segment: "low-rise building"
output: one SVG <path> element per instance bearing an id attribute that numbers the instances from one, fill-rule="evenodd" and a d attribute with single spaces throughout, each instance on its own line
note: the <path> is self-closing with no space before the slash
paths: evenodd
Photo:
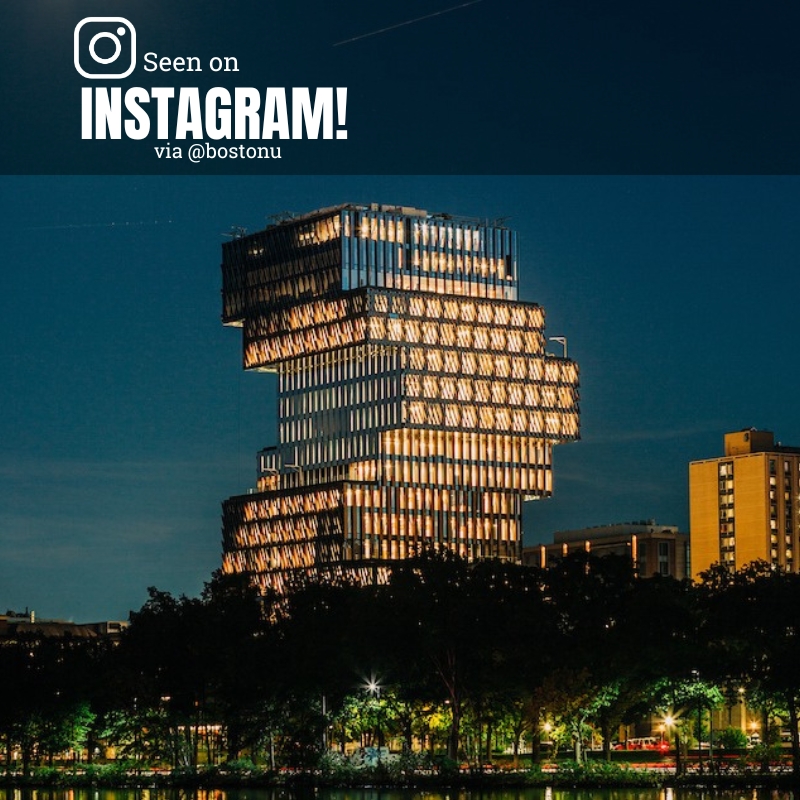
<path id="1" fill-rule="evenodd" d="M 93 623 L 76 623 L 71 621 L 57 620 L 37 619 L 35 612 L 27 610 L 23 613 L 8 610 L 5 614 L 0 614 L 0 641 L 11 641 L 23 637 L 62 638 L 85 639 L 106 637 L 116 640 L 129 623 L 125 621 L 105 621 Z"/>
<path id="2" fill-rule="evenodd" d="M 689 535 L 679 531 L 678 526 L 657 524 L 654 519 L 648 521 L 613 524 L 555 532 L 553 543 L 528 546 L 523 549 L 523 563 L 543 567 L 549 566 L 559 559 L 577 550 L 584 550 L 597 555 L 617 555 L 627 557 L 640 577 L 650 577 L 656 574 L 682 579 L 690 577 Z"/>

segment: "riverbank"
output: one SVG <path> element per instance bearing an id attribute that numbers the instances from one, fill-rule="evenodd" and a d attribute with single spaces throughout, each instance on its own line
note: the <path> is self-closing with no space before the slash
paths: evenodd
<path id="1" fill-rule="evenodd" d="M 81 768 L 34 768 L 28 775 L 12 772 L 0 775 L 0 788 L 49 788 L 202 790 L 249 789 L 407 789 L 423 791 L 446 790 L 496 790 L 538 788 L 579 789 L 666 788 L 703 790 L 772 789 L 787 790 L 798 789 L 800 785 L 791 771 L 777 769 L 767 772 L 743 771 L 720 774 L 696 773 L 680 776 L 667 769 L 646 769 L 629 765 L 596 763 L 583 766 L 568 763 L 526 770 L 473 770 L 465 769 L 406 771 L 383 765 L 368 768 L 306 771 L 285 769 L 274 771 L 243 767 L 165 770 L 129 770 L 114 765 L 92 766 Z"/>

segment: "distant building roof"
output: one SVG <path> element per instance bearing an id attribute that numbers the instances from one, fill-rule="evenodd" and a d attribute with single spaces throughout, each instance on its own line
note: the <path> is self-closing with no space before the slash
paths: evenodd
<path id="1" fill-rule="evenodd" d="M 679 532 L 678 526 L 657 524 L 655 520 L 644 520 L 646 521 L 617 523 L 563 531 L 555 531 L 554 536 L 554 543 L 582 541 L 652 533 L 665 534 L 674 534 Z"/>
<path id="2" fill-rule="evenodd" d="M 20 636 L 35 636 L 47 638 L 73 638 L 88 639 L 104 637 L 116 638 L 129 624 L 125 621 L 107 621 L 92 623 L 77 623 L 61 620 L 36 620 L 34 611 L 26 611 L 23 615 L 9 610 L 5 615 L 0 615 L 0 639 L 13 639 Z"/>

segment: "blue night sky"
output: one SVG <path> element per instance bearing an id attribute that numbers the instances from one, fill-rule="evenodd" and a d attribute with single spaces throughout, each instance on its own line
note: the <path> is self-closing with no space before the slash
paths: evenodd
<path id="1" fill-rule="evenodd" d="M 257 230 L 276 212 L 301 212 L 342 202 L 387 202 L 478 217 L 504 217 L 521 235 L 521 296 L 545 306 L 549 335 L 565 335 L 582 371 L 582 441 L 556 449 L 554 498 L 528 508 L 525 541 L 546 540 L 555 529 L 650 518 L 687 528 L 687 461 L 720 454 L 723 432 L 749 426 L 771 428 L 785 444 L 799 444 L 797 327 L 800 179 L 793 177 L 293 177 L 7 177 L 0 179 L 0 235 L 4 264 L 0 280 L 0 364 L 0 610 L 34 608 L 39 616 L 90 620 L 124 618 L 145 601 L 147 586 L 195 596 L 220 562 L 220 501 L 254 485 L 256 450 L 274 442 L 274 378 L 240 370 L 240 331 L 219 324 L 220 245 L 233 224 Z"/>

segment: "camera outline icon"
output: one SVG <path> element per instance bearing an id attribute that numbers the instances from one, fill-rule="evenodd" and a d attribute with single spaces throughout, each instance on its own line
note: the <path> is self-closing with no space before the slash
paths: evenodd
<path id="1" fill-rule="evenodd" d="M 95 80 L 125 78 L 133 72 L 136 64 L 136 29 L 130 21 L 122 17 L 93 17 L 85 17 L 77 24 L 74 30 L 74 65 L 78 73 L 84 77 Z M 125 71 L 112 73 L 102 72 L 98 73 L 88 72 L 81 67 L 81 57 L 83 50 L 81 46 L 81 31 L 88 23 L 102 23 L 104 28 L 92 36 L 87 46 L 88 54 L 95 63 L 102 65 L 113 64 L 122 54 L 124 49 L 120 38 L 129 34 L 130 50 L 130 63 Z M 114 54 L 108 57 L 99 56 L 95 49 L 98 42 L 103 39 L 110 39 L 114 45 Z"/>

